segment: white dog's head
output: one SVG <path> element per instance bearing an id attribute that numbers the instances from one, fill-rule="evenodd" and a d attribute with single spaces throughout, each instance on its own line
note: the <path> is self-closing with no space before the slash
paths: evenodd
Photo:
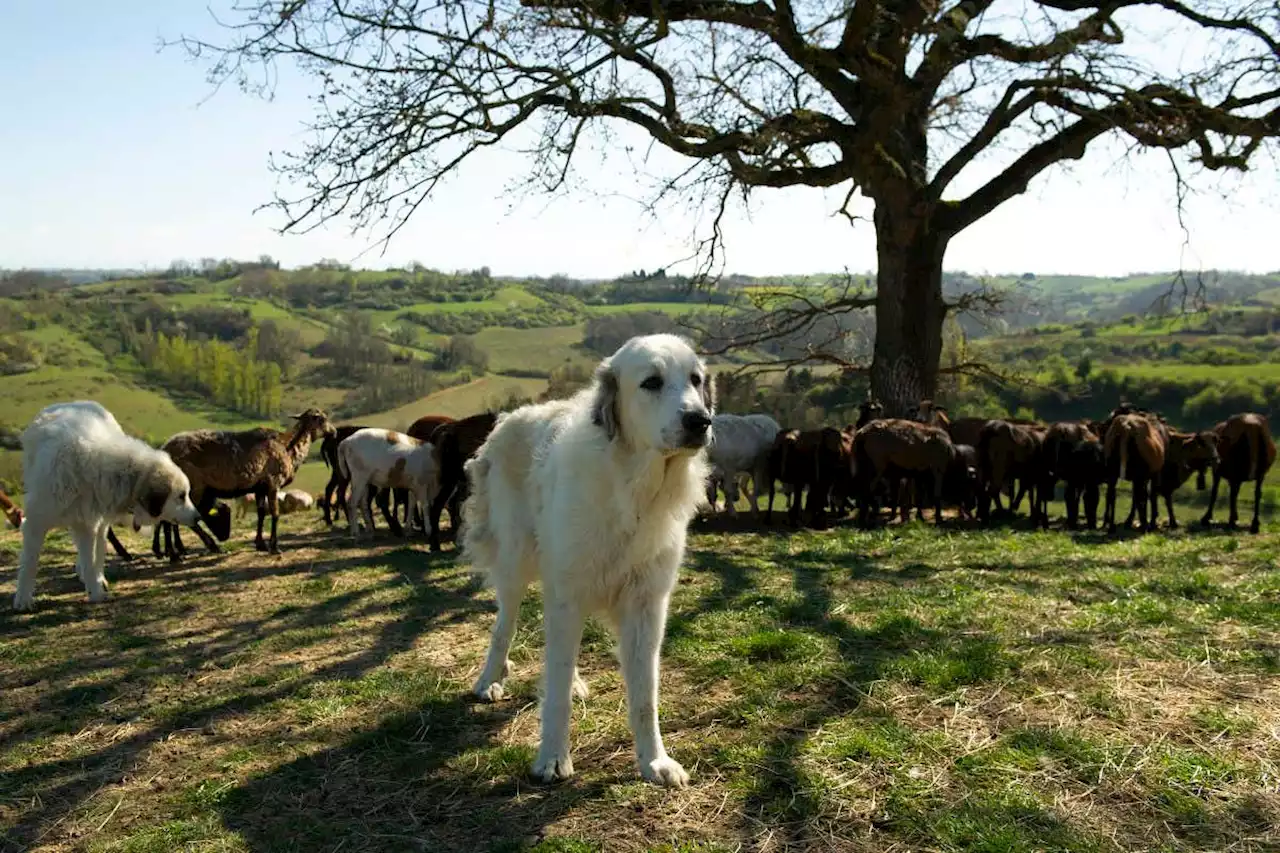
<path id="1" fill-rule="evenodd" d="M 136 530 L 143 526 L 151 526 L 162 520 L 184 525 L 193 525 L 199 518 L 198 512 L 191 500 L 189 480 L 185 473 L 174 463 L 168 453 L 161 451 L 149 461 L 136 481 L 133 497 L 133 525 Z"/>
<path id="2" fill-rule="evenodd" d="M 611 440 L 619 438 L 635 447 L 667 453 L 694 453 L 707 445 L 712 437 L 711 424 L 714 413 L 714 382 L 688 340 L 670 333 L 632 337 L 599 366 L 595 375 L 595 394 L 592 411 L 594 423 L 602 427 Z"/>

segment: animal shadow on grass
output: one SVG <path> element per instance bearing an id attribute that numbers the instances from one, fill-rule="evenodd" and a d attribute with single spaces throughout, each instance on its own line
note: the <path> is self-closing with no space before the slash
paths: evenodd
<path id="1" fill-rule="evenodd" d="M 35 635 L 10 651 L 23 656 L 23 666 L 0 669 L 0 697 L 17 688 L 51 686 L 20 706 L 0 699 L 0 724 L 8 729 L 3 748 L 11 755 L 25 751 L 27 759 L 0 777 L 0 803 L 10 804 L 10 825 L 0 830 L 0 850 L 29 849 L 74 814 L 103 786 L 116 783 L 152 747 L 179 731 L 217 730 L 223 722 L 262 712 L 265 707 L 327 682 L 359 680 L 407 649 L 425 632 L 474 619 L 485 606 L 470 593 L 427 578 L 432 566 L 421 551 L 406 548 L 366 558 L 330 561 L 331 570 L 377 561 L 393 569 L 379 582 L 315 598 L 304 591 L 288 599 L 262 601 L 259 609 L 202 625 L 198 593 L 215 584 L 236 584 L 239 575 L 262 577 L 253 567 L 220 572 L 216 560 L 195 561 L 177 570 L 178 578 L 165 578 L 168 566 L 142 566 L 126 570 L 157 574 L 154 585 L 137 587 L 137 595 L 117 595 L 103 604 L 54 604 L 26 616 L 0 610 L 0 636 L 18 640 Z M 365 627 L 361 642 L 350 644 L 351 654 L 317 656 L 332 662 L 308 673 L 275 661 L 267 650 L 253 675 L 210 697 L 190 692 L 182 701 L 167 701 L 153 692 L 162 685 L 185 681 L 201 670 L 233 671 L 256 646 L 285 642 L 294 660 L 310 646 L 334 638 L 338 622 Z M 102 746 L 45 759 L 35 743 L 103 725 L 119 725 L 124 737 L 98 739 Z M 381 592 L 408 584 L 412 592 L 390 604 Z M 385 613 L 389 606 L 399 611 L 397 618 L 361 623 L 361 617 Z M 65 634 L 72 646 L 43 645 Z M 266 571 L 286 571 L 283 567 L 268 565 Z"/>
<path id="2" fill-rule="evenodd" d="M 524 747 L 493 747 L 496 734 L 519 712 L 517 708 L 474 704 L 468 696 L 432 696 L 415 708 L 389 717 L 343 744 L 272 769 L 235 789 L 219 806 L 225 827 L 238 833 L 252 851 L 341 849 L 345 851 L 484 851 L 534 835 L 582 802 L 601 798 L 614 780 L 585 781 L 580 777 L 557 786 L 536 786 L 526 780 L 532 753 Z"/>

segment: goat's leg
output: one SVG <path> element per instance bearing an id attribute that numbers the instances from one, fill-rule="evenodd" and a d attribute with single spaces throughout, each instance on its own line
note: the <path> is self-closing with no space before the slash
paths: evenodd
<path id="1" fill-rule="evenodd" d="M 131 562 L 133 557 L 123 545 L 116 536 L 111 526 L 106 526 L 106 540 L 110 543 L 120 559 L 125 562 Z"/>
<path id="2" fill-rule="evenodd" d="M 429 510 L 430 536 L 429 534 L 430 551 L 435 552 L 441 551 L 440 540 L 440 517 L 457 484 L 453 478 L 447 476 L 442 479 L 439 490 L 430 504 Z"/>
<path id="3" fill-rule="evenodd" d="M 264 503 L 265 494 L 257 494 L 257 525 L 255 541 L 255 549 L 261 552 L 268 552 L 268 546 L 264 536 L 264 525 L 266 514 L 266 506 Z"/>
<path id="4" fill-rule="evenodd" d="M 1206 526 L 1211 525 L 1219 488 L 1221 477 L 1219 470 L 1215 467 L 1213 471 L 1212 481 L 1207 508 L 1200 521 L 1202 526 Z"/>
<path id="5" fill-rule="evenodd" d="M 1260 476 L 1255 479 L 1254 498 L 1254 506 L 1253 517 L 1250 526 L 1250 532 L 1257 535 L 1260 531 L 1260 511 L 1263 481 L 1263 477 Z"/>
<path id="6" fill-rule="evenodd" d="M 168 522 L 160 521 L 153 528 L 152 554 L 159 560 L 168 552 L 162 551 L 160 542 L 162 533 Z"/>
<path id="7" fill-rule="evenodd" d="M 337 471 L 334 471 L 326 485 L 324 490 L 323 519 L 326 526 L 332 527 L 333 521 L 331 514 L 331 507 L 333 504 L 335 491 L 339 491 L 340 477 Z M 336 515 L 336 506 L 332 515 Z"/>
<path id="8" fill-rule="evenodd" d="M 278 497 L 280 492 L 274 488 L 267 494 L 267 502 L 271 517 L 271 531 L 270 538 L 269 553 L 274 554 L 279 554 L 278 533 L 279 505 Z"/>
<path id="9" fill-rule="evenodd" d="M 394 492 L 392 488 L 388 487 L 376 491 L 375 500 L 393 535 L 397 537 L 404 537 L 404 531 L 397 514 L 389 505 Z"/>
<path id="10" fill-rule="evenodd" d="M 1100 498 L 1100 485 L 1096 483 L 1089 483 L 1084 487 L 1083 494 L 1083 501 L 1087 527 L 1092 531 L 1097 525 L 1097 511 Z"/>
<path id="11" fill-rule="evenodd" d="M 1242 485 L 1242 481 L 1236 480 L 1229 480 L 1229 510 L 1228 527 L 1233 530 L 1237 529 L 1239 517 L 1238 512 L 1238 499 L 1240 490 Z"/>
<path id="12" fill-rule="evenodd" d="M 216 539 L 203 528 L 198 518 L 191 526 L 204 545 L 206 549 L 212 553 L 221 553 L 222 549 Z"/>
<path id="13" fill-rule="evenodd" d="M 1079 521 L 1079 494 L 1074 480 L 1067 480 L 1065 485 L 1064 496 L 1066 519 L 1065 523 L 1067 528 L 1073 530 L 1077 529 Z"/>

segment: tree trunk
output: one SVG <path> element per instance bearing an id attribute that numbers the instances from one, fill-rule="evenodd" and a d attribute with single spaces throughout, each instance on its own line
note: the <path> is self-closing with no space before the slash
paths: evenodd
<path id="1" fill-rule="evenodd" d="M 876 230 L 878 261 L 876 307 L 876 333 L 871 375 L 872 394 L 883 404 L 886 417 L 911 416 L 922 399 L 932 398 L 936 391 L 946 307 L 942 295 L 942 266 L 948 237 L 933 228 L 929 217 L 909 196 L 900 201 L 877 200 L 874 221 Z"/>

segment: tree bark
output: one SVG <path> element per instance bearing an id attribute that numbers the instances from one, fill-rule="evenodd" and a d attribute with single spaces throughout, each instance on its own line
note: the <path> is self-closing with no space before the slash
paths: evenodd
<path id="1" fill-rule="evenodd" d="M 871 370 L 871 391 L 884 407 L 886 417 L 906 417 L 914 412 L 921 399 L 932 398 L 936 391 L 946 307 L 942 293 L 942 264 L 949 236 L 935 228 L 926 206 L 906 192 L 899 199 L 877 199 L 874 217 L 878 257 L 875 346 Z"/>

